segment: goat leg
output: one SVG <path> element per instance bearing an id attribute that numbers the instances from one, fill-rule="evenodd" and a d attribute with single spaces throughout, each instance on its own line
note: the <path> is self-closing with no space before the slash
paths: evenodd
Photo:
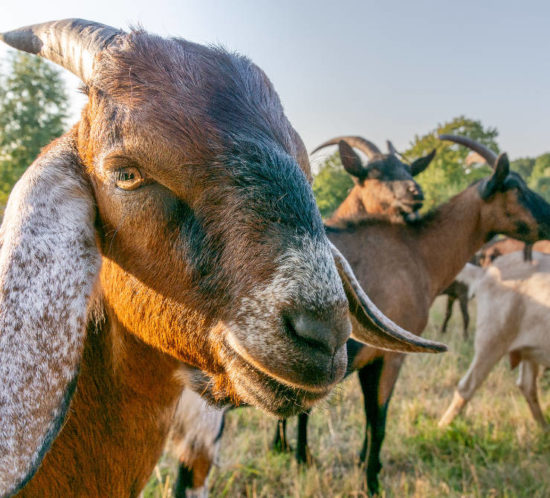
<path id="1" fill-rule="evenodd" d="M 547 430 L 549 427 L 548 423 L 545 418 L 540 405 L 538 397 L 537 379 L 539 368 L 538 364 L 534 361 L 522 360 L 520 364 L 519 376 L 518 377 L 517 384 L 525 398 L 532 414 L 535 420 L 543 429 Z"/>
<path id="2" fill-rule="evenodd" d="M 306 411 L 298 415 L 297 438 L 297 445 L 295 455 L 296 459 L 299 464 L 303 464 L 310 465 L 314 462 L 308 446 L 307 437 L 307 428 L 310 410 Z"/>
<path id="3" fill-rule="evenodd" d="M 277 426 L 275 436 L 272 445 L 272 450 L 278 452 L 291 452 L 292 448 L 288 442 L 286 431 L 287 427 L 287 419 L 279 419 L 277 422 Z"/>

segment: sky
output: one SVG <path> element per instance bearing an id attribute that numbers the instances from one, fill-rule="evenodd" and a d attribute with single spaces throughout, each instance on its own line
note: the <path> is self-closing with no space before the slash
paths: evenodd
<path id="1" fill-rule="evenodd" d="M 178 0 L 95 0 L 87 3 L 64 0 L 14 2 L 10 0 L 0 0 L 0 32 L 35 23 L 71 17 L 85 18 L 123 29 L 140 24 L 147 30 L 165 36 L 178 36 L 200 43 L 219 44 L 248 56 L 267 73 L 279 94 L 289 119 L 305 141 L 308 151 L 331 137 L 347 134 L 362 135 L 382 147 L 388 137 L 399 149 L 405 149 L 414 138 L 459 115 L 481 120 L 484 125 L 498 128 L 500 148 L 512 157 L 535 156 L 550 150 L 550 1 L 420 0 L 339 1 L 311 0 Z M 85 97 L 78 95 L 76 78 L 67 75 L 75 122 Z M 6 54 L 6 49 L 1 47 L 0 58 Z"/>

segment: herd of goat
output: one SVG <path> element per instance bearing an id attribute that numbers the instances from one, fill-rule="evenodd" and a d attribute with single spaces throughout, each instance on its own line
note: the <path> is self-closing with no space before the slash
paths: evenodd
<path id="1" fill-rule="evenodd" d="M 550 250 L 550 234 L 550 205 L 511 170 L 507 158 L 464 136 L 444 135 L 439 139 L 471 149 L 494 171 L 426 215 L 418 214 L 425 197 L 414 177 L 429 166 L 435 151 L 408 164 L 389 141 L 387 154 L 363 137 L 345 136 L 329 140 L 315 150 L 335 144 L 354 186 L 332 216 L 323 222 L 313 199 L 308 154 L 300 138 L 286 118 L 277 95 L 266 75 L 247 58 L 180 39 L 165 39 L 137 30 L 128 33 L 94 22 L 71 19 L 26 27 L 0 35 L 5 43 L 56 62 L 82 79 L 89 100 L 77 125 L 45 149 L 20 179 L 10 197 L 0 232 L 0 496 L 139 496 L 165 446 L 180 461 L 175 496 L 207 496 L 207 477 L 222 438 L 225 411 L 240 404 L 258 407 L 278 417 L 273 448 L 287 450 L 286 420 L 298 415 L 297 460 L 306 463 L 310 457 L 307 441 L 308 414 L 343 378 L 357 371 L 364 399 L 365 435 L 362 451 L 369 493 L 377 494 L 388 405 L 406 353 L 443 352 L 446 346 L 420 337 L 428 322 L 430 306 L 444 292 L 450 300 L 444 330 L 456 299 L 462 304 L 465 336 L 468 330 L 467 301 L 475 293 L 478 302 L 474 358 L 439 425 L 447 425 L 459 413 L 498 360 L 506 354 L 520 371 L 518 383 L 537 422 L 547 425 L 537 397 L 538 368 L 550 366 L 550 341 L 544 327 L 550 296 Z M 486 245 L 498 233 L 510 238 Z"/>

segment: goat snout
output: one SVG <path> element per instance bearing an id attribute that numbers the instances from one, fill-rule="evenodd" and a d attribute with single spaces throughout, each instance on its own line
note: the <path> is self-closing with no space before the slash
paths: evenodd
<path id="1" fill-rule="evenodd" d="M 303 341 L 327 354 L 332 355 L 336 353 L 346 342 L 349 339 L 351 331 L 351 325 L 347 317 L 334 317 L 322 319 L 317 317 L 312 313 L 307 311 L 293 311 L 286 316 L 286 325 L 288 330 L 296 336 L 299 340 Z"/>
<path id="2" fill-rule="evenodd" d="M 407 188 L 407 190 L 412 196 L 415 201 L 422 201 L 424 200 L 424 196 L 422 191 L 419 185 L 415 183 L 411 183 Z"/>

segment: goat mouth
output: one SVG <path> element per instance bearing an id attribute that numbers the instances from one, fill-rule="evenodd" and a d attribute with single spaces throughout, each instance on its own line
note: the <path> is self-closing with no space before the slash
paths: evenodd
<path id="1" fill-rule="evenodd" d="M 326 395 L 335 385 L 339 383 L 344 373 L 344 369 L 341 375 L 335 375 L 334 381 L 326 383 L 316 384 L 311 384 L 292 380 L 277 373 L 257 359 L 243 347 L 233 333 L 229 330 L 226 336 L 225 341 L 226 347 L 236 356 L 242 361 L 271 380 L 290 388 L 306 392 L 312 394 L 316 393 Z"/>
<path id="2" fill-rule="evenodd" d="M 400 210 L 405 214 L 410 214 L 415 212 L 422 208 L 423 204 L 423 201 L 419 200 L 412 200 L 410 201 L 401 201 L 400 204 Z"/>
<path id="3" fill-rule="evenodd" d="M 261 370 L 241 357 L 238 353 L 233 351 L 232 366 L 232 371 L 228 372 L 231 379 L 232 386 L 239 399 L 240 404 L 252 405 L 278 417 L 287 417 L 295 415 L 310 408 L 329 394 L 332 386 L 312 391 L 309 385 L 306 389 L 288 385 L 288 382 L 282 382 Z"/>

